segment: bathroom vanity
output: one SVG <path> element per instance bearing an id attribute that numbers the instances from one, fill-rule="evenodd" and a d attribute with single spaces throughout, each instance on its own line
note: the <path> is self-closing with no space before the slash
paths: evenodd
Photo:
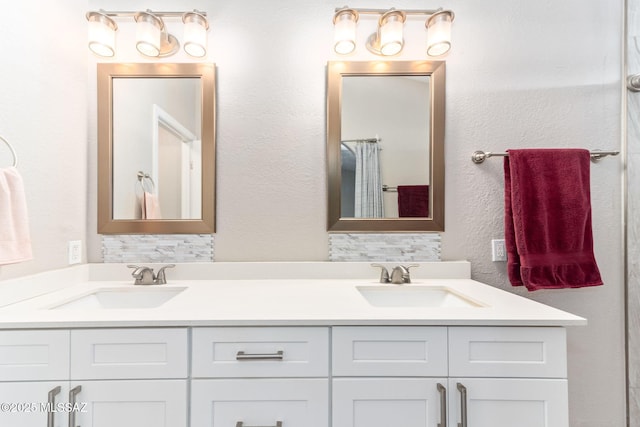
<path id="1" fill-rule="evenodd" d="M 0 411 L 0 424 L 26 426 L 117 426 L 344 427 L 402 427 L 491 426 L 568 427 L 566 326 L 586 324 L 584 319 L 469 279 L 468 263 L 424 263 L 414 273 L 413 283 L 400 286 L 376 283 L 376 272 L 365 263 L 268 263 L 207 266 L 179 265 L 167 285 L 142 287 L 130 284 L 124 265 L 82 265 L 82 274 L 75 273 L 73 284 L 59 272 L 46 291 L 36 286 L 33 297 L 13 296 L 17 300 L 0 310 L 0 401 L 10 405 Z M 38 275 L 30 283 L 46 280 L 46 275 Z M 13 288 L 7 283 L 0 285 L 0 291 Z"/>

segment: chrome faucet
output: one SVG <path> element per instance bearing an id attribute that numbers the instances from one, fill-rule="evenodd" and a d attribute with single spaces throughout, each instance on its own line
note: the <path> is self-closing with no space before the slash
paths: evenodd
<path id="1" fill-rule="evenodd" d="M 414 267 L 418 267 L 418 264 L 412 264 L 407 266 L 401 265 L 395 267 L 392 271 L 390 277 L 391 283 L 396 284 L 404 284 L 411 283 L 410 273 L 409 269 Z"/>
<path id="2" fill-rule="evenodd" d="M 381 268 L 381 274 L 379 282 L 382 283 L 390 283 L 390 278 L 389 273 L 386 267 L 380 264 L 374 264 L 376 263 L 370 265 L 373 267 L 377 267 Z"/>
<path id="3" fill-rule="evenodd" d="M 165 266 L 161 267 L 157 274 L 155 274 L 152 268 L 144 266 L 130 265 L 126 266 L 129 268 L 133 268 L 132 276 L 135 278 L 134 285 L 144 285 L 163 284 L 167 284 L 166 280 L 165 269 L 175 267 L 174 263 Z"/>
<path id="4" fill-rule="evenodd" d="M 407 266 L 399 265 L 393 268 L 393 269 L 390 275 L 386 267 L 380 264 L 371 264 L 371 266 L 381 268 L 380 284 L 381 283 L 404 284 L 411 283 L 410 273 L 409 269 L 414 267 L 418 267 L 420 265 L 412 264 Z"/>

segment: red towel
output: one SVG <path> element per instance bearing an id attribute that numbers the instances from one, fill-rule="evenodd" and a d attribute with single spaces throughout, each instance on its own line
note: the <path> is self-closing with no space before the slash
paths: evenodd
<path id="1" fill-rule="evenodd" d="M 507 265 L 510 282 L 515 286 L 525 285 L 528 290 L 581 287 L 603 285 L 593 252 L 590 194 L 590 151 L 579 149 L 523 149 L 509 151 L 504 163 L 505 185 L 505 241 L 508 257 Z"/>
<path id="2" fill-rule="evenodd" d="M 397 187 L 398 197 L 398 203 L 399 217 L 429 217 L 429 185 L 402 185 Z"/>

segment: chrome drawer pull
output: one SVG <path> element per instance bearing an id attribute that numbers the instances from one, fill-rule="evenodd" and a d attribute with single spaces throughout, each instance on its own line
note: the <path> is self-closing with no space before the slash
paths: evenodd
<path id="1" fill-rule="evenodd" d="M 54 413 L 53 409 L 55 406 L 55 396 L 61 392 L 61 387 L 57 386 L 48 392 L 48 398 L 47 427 L 54 427 Z"/>
<path id="2" fill-rule="evenodd" d="M 238 351 L 236 355 L 236 360 L 240 361 L 245 360 L 245 361 L 252 360 L 284 360 L 284 351 L 280 350 L 275 353 L 266 353 L 262 354 L 258 353 L 253 354 L 249 353 L 245 353 L 244 351 Z"/>
<path id="3" fill-rule="evenodd" d="M 462 422 L 458 423 L 458 427 L 467 427 L 467 390 L 465 386 L 461 383 L 457 383 L 457 388 L 460 393 L 461 399 L 461 421 Z"/>
<path id="4" fill-rule="evenodd" d="M 446 388 L 441 384 L 437 382 L 437 389 L 440 395 L 440 403 L 441 421 L 437 425 L 437 427 L 447 427 L 447 400 L 446 396 L 447 392 Z"/>
<path id="5" fill-rule="evenodd" d="M 75 407 L 76 403 L 76 396 L 82 391 L 82 387 L 79 385 L 69 391 L 69 402 L 72 408 L 72 410 L 69 413 L 69 424 L 68 422 L 69 427 L 81 427 L 76 425 L 76 412 L 73 408 Z"/>
<path id="6" fill-rule="evenodd" d="M 241 420 L 236 423 L 236 427 L 261 427 L 259 426 L 244 426 L 244 424 Z M 275 426 L 263 426 L 266 427 L 283 427 L 283 422 L 281 421 L 277 421 Z"/>

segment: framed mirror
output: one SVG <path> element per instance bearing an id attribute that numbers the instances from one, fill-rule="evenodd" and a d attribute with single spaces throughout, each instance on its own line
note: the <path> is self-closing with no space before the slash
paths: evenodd
<path id="1" fill-rule="evenodd" d="M 444 231 L 444 136 L 445 114 L 445 63 L 440 61 L 378 61 L 374 62 L 329 62 L 327 69 L 327 156 L 328 178 L 328 232 L 419 232 Z"/>
<path id="2" fill-rule="evenodd" d="M 97 68 L 98 129 L 98 234 L 136 234 L 213 233 L 215 229 L 215 69 L 214 64 L 187 63 L 142 63 L 138 64 L 98 63 Z"/>

